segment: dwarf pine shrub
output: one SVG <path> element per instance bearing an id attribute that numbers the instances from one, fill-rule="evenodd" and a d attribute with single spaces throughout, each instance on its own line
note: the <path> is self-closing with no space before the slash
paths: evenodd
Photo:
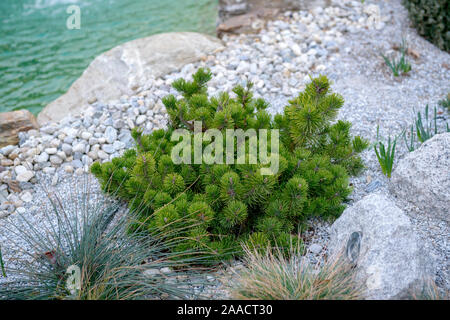
<path id="1" fill-rule="evenodd" d="M 91 170 L 101 183 L 103 190 L 127 200 L 132 210 L 140 212 L 140 221 L 134 224 L 134 231 L 186 227 L 186 232 L 178 235 L 183 240 L 176 250 L 196 249 L 200 252 L 207 251 L 230 257 L 241 253 L 240 243 L 264 247 L 270 243 L 283 247 L 300 240 L 294 235 L 299 223 L 312 216 L 330 218 L 339 216 L 344 208 L 343 203 L 351 191 L 348 182 L 349 174 L 356 174 L 364 167 L 358 154 L 369 145 L 360 137 L 351 138 L 349 131 L 352 123 L 344 121 L 334 121 L 345 100 L 340 95 L 330 92 L 330 83 L 324 75 L 313 79 L 297 97 L 290 101 L 283 114 L 277 114 L 273 120 L 266 110 L 269 104 L 263 99 L 253 97 L 252 84 L 235 86 L 232 94 L 224 92 L 215 97 L 208 97 L 206 84 L 211 78 L 211 72 L 200 68 L 191 81 L 180 79 L 172 84 L 181 96 L 168 95 L 163 100 L 170 119 L 167 130 L 155 130 L 149 136 L 136 129 L 132 133 L 137 146 L 110 162 L 93 164 Z M 243 163 L 224 164 L 207 161 L 195 165 L 195 149 L 191 145 L 183 150 L 183 157 L 187 157 L 189 163 L 175 164 L 171 156 L 178 141 L 170 141 L 176 129 L 184 129 L 192 141 L 199 139 L 205 150 L 212 145 L 224 147 L 215 150 L 212 157 L 230 156 L 225 147 L 227 140 L 233 147 L 231 155 L 247 161 Z M 279 148 L 275 149 L 268 143 L 268 156 L 279 158 L 278 170 L 264 175 L 260 169 L 268 167 L 265 163 L 250 164 L 250 138 L 243 141 L 226 136 L 227 129 L 256 130 L 258 143 L 262 138 L 259 129 L 267 129 L 269 137 L 279 134 Z M 201 137 L 212 128 L 225 136 L 223 140 Z M 246 147 L 244 154 L 238 155 L 238 145 Z M 196 132 L 194 121 L 202 121 Z"/>

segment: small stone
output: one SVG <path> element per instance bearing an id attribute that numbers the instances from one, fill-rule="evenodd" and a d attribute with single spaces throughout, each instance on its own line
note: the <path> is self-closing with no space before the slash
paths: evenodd
<path id="1" fill-rule="evenodd" d="M 58 182 L 59 177 L 57 173 L 56 172 L 52 179 L 51 185 L 54 186 L 56 186 Z"/>
<path id="2" fill-rule="evenodd" d="M 45 174 L 49 174 L 50 175 L 55 173 L 56 169 L 55 167 L 46 167 L 42 170 Z"/>
<path id="3" fill-rule="evenodd" d="M 73 138 L 72 136 L 68 136 L 64 138 L 63 142 L 67 144 L 72 144 L 74 139 Z"/>
<path id="4" fill-rule="evenodd" d="M 365 188 L 365 191 L 369 193 L 372 192 L 373 192 L 383 185 L 383 183 L 381 181 L 377 180 L 370 182 Z"/>
<path id="5" fill-rule="evenodd" d="M 73 148 L 73 152 L 75 153 L 78 152 L 80 153 L 84 153 L 86 148 L 84 143 L 80 143 L 76 144 Z"/>
<path id="6" fill-rule="evenodd" d="M 136 125 L 138 125 L 138 126 L 144 123 L 147 119 L 148 118 L 144 115 L 141 115 L 137 117 L 136 121 Z"/>
<path id="7" fill-rule="evenodd" d="M 62 151 L 68 156 L 72 155 L 73 150 L 71 145 L 70 145 L 66 143 L 65 142 L 62 146 Z"/>
<path id="8" fill-rule="evenodd" d="M 110 126 L 108 126 L 105 131 L 105 138 L 107 143 L 112 144 L 115 140 L 116 142 L 117 136 L 117 130 Z"/>
<path id="9" fill-rule="evenodd" d="M 73 156 L 73 159 L 77 160 L 81 160 L 83 153 L 77 152 L 75 152 Z"/>
<path id="10" fill-rule="evenodd" d="M 131 135 L 130 131 L 126 130 L 122 130 L 119 136 L 119 140 L 122 142 L 124 142 L 129 148 L 132 145 L 133 141 L 133 139 Z"/>
<path id="11" fill-rule="evenodd" d="M 15 160 L 19 155 L 19 148 L 14 149 L 11 153 L 10 153 L 8 157 L 10 158 L 8 159 Z"/>
<path id="12" fill-rule="evenodd" d="M 313 244 L 309 247 L 309 251 L 316 254 L 320 253 L 322 250 L 322 246 L 318 244 Z"/>
<path id="13" fill-rule="evenodd" d="M 94 137 L 91 137 L 89 140 L 89 145 L 95 145 L 99 143 L 99 139 Z"/>
<path id="14" fill-rule="evenodd" d="M 15 163 L 12 160 L 8 159 L 2 159 L 0 162 L 1 166 L 7 167 L 10 166 L 11 166 Z"/>
<path id="15" fill-rule="evenodd" d="M 347 243 L 346 250 L 347 258 L 353 263 L 357 263 L 357 258 L 359 257 L 361 241 L 362 236 L 362 232 L 358 231 L 352 233 Z"/>
<path id="16" fill-rule="evenodd" d="M 153 276 L 161 274 L 159 273 L 161 272 L 157 269 L 148 269 L 144 271 L 144 275 L 147 276 Z"/>
<path id="17" fill-rule="evenodd" d="M 50 134 L 51 135 L 56 132 L 57 128 L 57 127 L 53 125 L 50 125 L 40 128 L 40 131 L 44 133 Z"/>
<path id="18" fill-rule="evenodd" d="M 292 52 L 297 56 L 301 56 L 302 55 L 302 51 L 299 45 L 295 43 L 294 43 L 291 48 Z"/>
<path id="19" fill-rule="evenodd" d="M 66 165 L 64 168 L 64 171 L 67 173 L 72 173 L 74 172 L 74 168 L 70 165 Z"/>
<path id="20" fill-rule="evenodd" d="M 83 165 L 81 161 L 82 160 L 76 159 L 72 161 L 72 166 L 75 168 L 81 168 Z"/>
<path id="21" fill-rule="evenodd" d="M 39 148 L 32 148 L 26 152 L 26 156 L 31 158 L 39 154 L 41 152 L 37 149 Z"/>
<path id="22" fill-rule="evenodd" d="M 28 171 L 27 168 L 21 165 L 17 166 L 15 168 L 15 172 L 18 176 L 19 175 Z"/>
<path id="23" fill-rule="evenodd" d="M 63 160 L 65 160 L 67 158 L 66 153 L 62 151 L 58 151 L 56 155 Z"/>
<path id="24" fill-rule="evenodd" d="M 85 165 L 91 165 L 93 161 L 92 160 L 89 156 L 85 155 L 83 155 L 82 158 L 82 163 Z"/>
<path id="25" fill-rule="evenodd" d="M 88 132 L 82 132 L 81 137 L 83 140 L 88 140 L 92 137 L 92 133 Z"/>
<path id="26" fill-rule="evenodd" d="M 132 129 L 135 127 L 135 126 L 132 120 L 131 119 L 127 119 L 126 121 L 129 128 Z"/>
<path id="27" fill-rule="evenodd" d="M 249 63 L 245 61 L 241 61 L 238 66 L 236 70 L 236 72 L 240 73 L 244 73 L 249 71 L 250 69 L 250 65 Z"/>
<path id="28" fill-rule="evenodd" d="M 114 128 L 119 129 L 123 128 L 125 124 L 123 120 L 122 119 L 118 119 L 114 121 L 113 124 Z"/>
<path id="29" fill-rule="evenodd" d="M 32 201 L 33 200 L 33 196 L 32 195 L 29 191 L 25 191 L 21 196 L 20 199 L 27 203 Z"/>
<path id="30" fill-rule="evenodd" d="M 51 155 L 53 156 L 50 156 L 50 162 L 54 165 L 58 165 L 62 164 L 63 160 L 59 157 L 55 155 Z"/>
<path id="31" fill-rule="evenodd" d="M 45 151 L 48 155 L 52 155 L 56 154 L 57 150 L 56 148 L 46 148 Z"/>
<path id="32" fill-rule="evenodd" d="M 36 162 L 39 163 L 43 163 L 48 161 L 49 159 L 49 154 L 45 152 L 42 153 L 38 156 L 36 158 Z"/>
<path id="33" fill-rule="evenodd" d="M 105 152 L 103 150 L 99 150 L 98 153 L 98 158 L 103 159 L 101 160 L 105 160 L 109 159 L 109 155 Z"/>
<path id="34" fill-rule="evenodd" d="M 9 194 L 7 189 L 2 189 L 4 190 L 0 190 L 0 203 L 2 203 L 8 200 L 7 199 L 8 194 Z M 5 187 L 7 186 L 5 185 L 4 185 Z"/>
<path id="35" fill-rule="evenodd" d="M 98 143 L 100 144 L 104 144 L 106 142 L 106 138 L 105 137 L 102 137 L 98 138 Z"/>
<path id="36" fill-rule="evenodd" d="M 98 159 L 98 151 L 92 150 L 93 151 L 88 152 L 88 156 L 93 160 L 94 160 Z"/>
<path id="37" fill-rule="evenodd" d="M 113 144 L 113 146 L 116 152 L 117 151 L 118 151 L 125 148 L 125 143 L 124 143 L 120 141 L 115 141 Z"/>
<path id="38" fill-rule="evenodd" d="M 168 267 L 164 267 L 160 269 L 161 273 L 166 274 L 170 273 L 173 271 Z"/>
<path id="39" fill-rule="evenodd" d="M 5 211 L 9 214 L 13 213 L 15 209 L 15 206 L 13 204 L 9 203 L 5 203 L 0 205 L 0 211 Z"/>
<path id="40" fill-rule="evenodd" d="M 83 168 L 79 168 L 75 170 L 75 174 L 78 175 L 82 175 L 84 172 Z"/>
<path id="41" fill-rule="evenodd" d="M 307 55 L 311 56 L 315 56 L 317 54 L 317 50 L 313 48 L 309 50 L 308 49 Z"/>
<path id="42" fill-rule="evenodd" d="M 113 145 L 109 144 L 104 144 L 102 147 L 103 151 L 105 151 L 105 152 L 110 154 L 114 153 L 115 150 Z"/>
<path id="43" fill-rule="evenodd" d="M 2 210 L 0 210 L 0 219 L 4 219 L 8 217 L 10 214 L 9 212 Z"/>
<path id="44" fill-rule="evenodd" d="M 26 209 L 23 207 L 18 207 L 17 209 L 16 207 L 16 212 L 20 214 L 24 214 L 26 213 Z"/>
<path id="45" fill-rule="evenodd" d="M 7 146 L 6 146 L 0 149 L 0 153 L 4 155 L 5 156 L 9 156 L 9 154 L 17 147 L 13 145 L 9 145 Z"/>
<path id="46" fill-rule="evenodd" d="M 56 139 L 52 139 L 50 142 L 50 147 L 55 148 L 59 148 L 59 147 L 61 143 L 61 141 L 59 139 L 55 138 Z"/>
<path id="47" fill-rule="evenodd" d="M 27 182 L 33 178 L 34 176 L 34 172 L 26 170 L 26 171 L 23 172 L 17 175 L 16 180 L 20 182 Z"/>

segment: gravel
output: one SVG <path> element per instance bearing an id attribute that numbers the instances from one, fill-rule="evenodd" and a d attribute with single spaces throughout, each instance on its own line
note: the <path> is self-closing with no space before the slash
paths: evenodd
<path id="1" fill-rule="evenodd" d="M 288 100 L 299 93 L 310 79 L 309 75 L 325 74 L 333 81 L 332 90 L 344 96 L 345 102 L 338 118 L 353 122 L 352 133 L 376 142 L 378 125 L 381 140 L 396 136 L 412 124 L 418 111 L 422 112 L 427 104 L 433 109 L 446 94 L 450 85 L 450 56 L 422 38 L 410 26 L 406 11 L 399 0 L 383 1 L 335 1 L 330 8 L 318 8 L 310 12 L 288 12 L 271 22 L 258 34 L 224 35 L 225 49 L 207 57 L 197 63 L 187 65 L 179 71 L 158 79 L 149 79 L 146 85 L 138 89 L 135 96 L 123 96 L 118 101 L 96 102 L 88 107 L 82 116 L 68 117 L 59 122 L 20 135 L 20 145 L 0 148 L 0 235 L 5 261 L 10 264 L 26 246 L 12 244 L 16 237 L 1 228 L 15 219 L 19 211 L 39 222 L 42 209 L 38 209 L 46 196 L 36 181 L 46 181 L 62 194 L 72 191 L 74 180 L 83 177 L 93 161 L 109 161 L 133 145 L 130 130 L 139 125 L 147 133 L 167 126 L 167 115 L 160 99 L 169 93 L 177 94 L 170 86 L 173 81 L 181 77 L 188 78 L 200 67 L 209 67 L 214 75 L 208 90 L 211 95 L 230 90 L 235 84 L 253 81 L 256 96 L 264 98 L 272 104 L 269 110 L 272 114 L 280 113 Z M 436 276 L 439 285 L 448 288 L 449 234 L 448 225 L 433 225 L 417 214 L 413 221 L 424 242 L 443 263 Z M 361 154 L 367 169 L 359 176 L 350 179 L 354 190 L 349 200 L 349 206 L 374 191 L 388 193 L 389 180 L 383 176 L 372 148 Z M 321 263 L 326 256 L 330 223 L 314 219 L 309 222 L 310 229 L 304 234 L 307 258 L 313 263 Z M 396 48 L 404 38 L 409 46 L 408 60 L 413 70 L 407 75 L 395 78 L 382 60 L 381 53 L 393 57 L 399 54 Z M 449 114 L 438 106 L 438 127 L 442 133 Z M 409 152 L 401 139 L 397 145 L 396 161 Z M 210 293 L 212 297 L 227 296 L 219 284 L 216 291 Z M 98 186 L 92 178 L 92 187 L 97 188 L 95 194 L 100 194 Z M 416 210 L 403 204 L 404 210 Z M 224 269 L 218 273 L 230 274 Z"/>

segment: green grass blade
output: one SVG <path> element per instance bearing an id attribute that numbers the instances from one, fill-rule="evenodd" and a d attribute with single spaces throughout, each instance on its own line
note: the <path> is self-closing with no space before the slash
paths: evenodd
<path id="1" fill-rule="evenodd" d="M 3 259 L 2 254 L 1 245 L 0 248 L 0 265 L 2 276 L 6 278 L 7 277 L 6 273 Z"/>

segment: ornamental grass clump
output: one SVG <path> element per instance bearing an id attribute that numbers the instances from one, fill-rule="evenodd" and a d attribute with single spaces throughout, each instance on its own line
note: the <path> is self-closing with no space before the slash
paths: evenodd
<path id="1" fill-rule="evenodd" d="M 438 287 L 435 281 L 430 279 L 424 281 L 422 285 L 412 289 L 408 297 L 411 300 L 441 300 L 446 301 L 450 300 L 450 291 L 444 288 Z"/>
<path id="2" fill-rule="evenodd" d="M 120 203 L 100 197 L 93 200 L 89 186 L 84 184 L 82 190 L 76 189 L 72 198 L 63 205 L 62 196 L 49 194 L 50 210 L 46 206 L 42 207 L 43 217 L 38 224 L 29 216 L 22 215 L 6 227 L 11 237 L 11 245 L 22 247 L 21 255 L 13 256 L 10 262 L 4 261 L 3 274 L 6 278 L 0 286 L 0 300 L 121 300 L 175 298 L 193 298 L 193 291 L 189 289 L 190 285 L 206 285 L 198 280 L 189 280 L 189 276 L 196 275 L 199 280 L 198 272 L 190 267 L 197 262 L 183 255 L 172 253 L 172 249 L 177 243 L 163 234 L 152 234 L 130 235 L 125 231 L 129 218 L 119 215 Z M 162 269 L 171 271 L 162 273 Z"/>
<path id="3" fill-rule="evenodd" d="M 402 74 L 407 74 L 412 69 L 411 65 L 407 60 L 406 58 L 407 54 L 407 49 L 406 42 L 404 39 L 400 47 L 400 58 L 398 59 L 393 58 L 392 60 L 390 59 L 386 56 L 382 54 L 381 55 L 383 58 L 386 64 L 392 72 L 395 77 L 397 77 L 401 75 Z"/>
<path id="4" fill-rule="evenodd" d="M 395 152 L 397 143 L 398 135 L 392 141 L 389 135 L 388 140 L 387 147 L 384 142 L 380 141 L 379 134 L 379 127 L 377 127 L 377 141 L 373 147 L 377 158 L 381 168 L 383 174 L 389 178 L 391 178 L 395 156 Z M 400 135 L 404 135 L 404 131 L 403 133 Z"/>
<path id="5" fill-rule="evenodd" d="M 228 284 L 232 299 L 255 300 L 355 300 L 363 298 L 363 285 L 355 279 L 355 273 L 353 267 L 340 256 L 330 261 L 326 261 L 322 266 L 312 266 L 304 259 L 298 259 L 298 252 L 290 258 L 278 250 L 269 248 L 264 251 L 253 250 L 246 248 L 244 262 L 246 266 L 243 270 L 237 272 L 232 282 Z"/>
<path id="6" fill-rule="evenodd" d="M 242 254 L 241 243 L 257 243 L 261 246 L 274 245 L 285 246 L 299 239 L 295 234 L 300 223 L 310 217 L 336 218 L 344 209 L 344 202 L 351 191 L 348 181 L 349 174 L 356 174 L 364 167 L 358 154 L 369 145 L 360 137 L 351 137 L 349 131 L 352 123 L 334 119 L 344 102 L 342 96 L 331 92 L 329 80 L 324 76 L 314 78 L 298 96 L 290 101 L 284 112 L 272 118 L 267 111 L 268 103 L 262 99 L 253 97 L 252 84 L 236 86 L 231 94 L 225 92 L 213 97 L 208 97 L 206 84 L 211 78 L 211 72 L 200 68 L 191 81 L 180 79 L 172 84 L 179 94 L 166 96 L 163 101 L 170 119 L 166 130 L 157 130 L 146 136 L 137 128 L 132 133 L 137 146 L 110 162 L 93 164 L 91 170 L 101 183 L 103 190 L 129 202 L 130 208 L 139 213 L 140 220 L 134 224 L 131 231 L 148 232 L 156 229 L 189 228 L 176 236 L 181 242 L 176 251 L 195 248 L 198 252 L 212 252 L 223 259 Z M 244 140 L 226 135 L 230 131 L 250 133 Z M 180 162 L 173 159 L 173 150 L 180 151 Z M 182 142 L 194 142 L 180 147 L 180 129 L 184 134 Z M 196 142 L 204 150 L 203 155 L 196 152 Z M 249 159 L 259 154 L 260 160 L 252 163 Z M 254 142 L 259 148 L 259 153 L 254 152 Z"/>
<path id="7" fill-rule="evenodd" d="M 409 140 L 406 136 L 406 132 L 402 135 L 407 149 L 411 152 L 415 150 L 416 142 L 416 136 L 419 145 L 432 138 L 433 136 L 438 134 L 437 115 L 437 110 L 435 106 L 434 109 L 433 118 L 429 120 L 429 108 L 427 104 L 424 111 L 424 118 L 419 110 L 417 114 L 414 125 L 411 125 L 409 135 Z M 446 132 L 450 132 L 450 129 L 448 123 L 446 123 Z M 415 128 L 415 134 L 413 133 Z"/>

